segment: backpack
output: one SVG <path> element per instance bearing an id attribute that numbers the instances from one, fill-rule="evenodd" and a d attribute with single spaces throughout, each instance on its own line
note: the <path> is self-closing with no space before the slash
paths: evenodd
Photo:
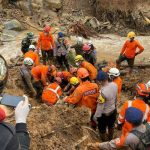
<path id="1" fill-rule="evenodd" d="M 146 125 L 146 132 L 144 133 L 141 132 L 136 130 L 132 130 L 131 133 L 135 135 L 139 138 L 139 143 L 136 150 L 150 150 L 150 126 L 147 122 L 145 125 Z"/>

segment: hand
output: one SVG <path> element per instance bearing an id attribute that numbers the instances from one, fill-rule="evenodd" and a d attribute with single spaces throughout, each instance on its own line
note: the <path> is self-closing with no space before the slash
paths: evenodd
<path id="1" fill-rule="evenodd" d="M 140 52 L 136 52 L 135 56 L 137 56 L 139 53 Z"/>
<path id="2" fill-rule="evenodd" d="M 29 106 L 28 97 L 24 95 L 23 97 L 25 98 L 25 101 L 21 101 L 17 106 L 15 110 L 15 117 L 16 123 L 26 123 L 26 120 L 30 110 Z"/>
<path id="3" fill-rule="evenodd" d="M 87 149 L 90 150 L 100 150 L 100 143 L 96 142 L 97 143 L 91 143 L 87 145 Z"/>

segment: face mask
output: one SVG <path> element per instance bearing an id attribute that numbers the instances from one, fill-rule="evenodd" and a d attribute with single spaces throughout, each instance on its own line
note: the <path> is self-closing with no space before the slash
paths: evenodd
<path id="1" fill-rule="evenodd" d="M 48 32 L 44 32 L 44 35 L 47 36 L 50 34 Z"/>
<path id="2" fill-rule="evenodd" d="M 80 65 L 79 62 L 76 62 L 76 66 L 79 66 Z"/>

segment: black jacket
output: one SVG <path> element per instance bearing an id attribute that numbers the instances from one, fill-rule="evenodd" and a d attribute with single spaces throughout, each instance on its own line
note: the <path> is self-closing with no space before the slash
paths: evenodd
<path id="1" fill-rule="evenodd" d="M 9 123 L 1 122 L 0 125 L 0 150 L 28 150 L 30 145 L 30 139 L 29 135 L 27 131 L 27 128 L 25 123 L 22 123 L 16 124 L 16 128 L 10 124 Z"/>

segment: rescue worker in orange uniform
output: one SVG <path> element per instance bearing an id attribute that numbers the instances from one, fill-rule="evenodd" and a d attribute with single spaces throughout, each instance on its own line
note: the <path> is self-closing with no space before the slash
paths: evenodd
<path id="1" fill-rule="evenodd" d="M 39 56 L 38 55 L 35 51 L 36 49 L 34 45 L 30 45 L 29 47 L 29 51 L 25 53 L 24 58 L 24 59 L 27 58 L 31 58 L 33 60 L 34 64 L 34 66 L 38 66 L 40 64 L 39 60 Z"/>
<path id="2" fill-rule="evenodd" d="M 126 101 L 123 106 L 119 114 L 118 121 L 118 129 L 121 129 L 122 127 L 122 134 L 120 138 L 118 139 L 120 140 L 116 140 L 116 144 L 118 148 L 123 146 L 125 141 L 126 137 L 128 134 L 133 128 L 131 124 L 125 120 L 125 115 L 126 111 L 129 107 L 133 107 L 138 109 L 142 111 L 144 115 L 143 118 L 142 122 L 145 122 L 150 123 L 150 107 L 144 102 L 145 98 L 149 95 L 149 92 L 145 84 L 137 84 L 136 87 L 136 94 L 137 92 L 135 99 L 136 100 L 130 101 Z"/>
<path id="3" fill-rule="evenodd" d="M 109 77 L 109 79 L 115 83 L 116 83 L 116 84 L 118 88 L 118 100 L 120 100 L 121 93 L 122 87 L 122 79 L 118 76 L 120 76 L 120 73 L 118 69 L 116 68 L 111 68 L 108 73 Z"/>
<path id="4" fill-rule="evenodd" d="M 54 65 L 48 66 L 42 65 L 38 65 L 40 66 L 33 67 L 31 71 L 31 72 L 33 79 L 33 83 L 32 83 L 37 93 L 37 99 L 40 99 L 42 94 L 43 88 L 49 84 L 47 83 L 51 80 L 50 79 L 55 77 L 56 75 L 56 67 Z"/>
<path id="5" fill-rule="evenodd" d="M 60 77 L 55 77 L 54 81 L 55 82 L 48 85 L 48 86 L 44 88 L 42 95 L 42 101 L 48 105 L 51 105 L 49 106 L 56 104 L 62 94 L 62 90 L 60 86 L 60 85 L 62 81 Z"/>
<path id="6" fill-rule="evenodd" d="M 79 68 L 77 72 L 78 76 L 82 81 L 82 82 L 75 90 L 70 96 L 65 99 L 65 102 L 78 106 L 84 106 L 90 108 L 92 113 L 95 113 L 96 107 L 96 103 L 99 93 L 99 89 L 97 84 L 95 83 L 91 83 L 89 78 L 89 74 L 87 70 L 84 68 Z"/>
<path id="7" fill-rule="evenodd" d="M 84 68 L 87 69 L 88 73 L 89 71 L 89 77 L 91 81 L 96 79 L 97 75 L 97 70 L 93 65 L 86 61 L 84 59 L 81 55 L 77 55 L 75 58 L 76 65 L 80 68 Z"/>
<path id="8" fill-rule="evenodd" d="M 51 33 L 50 34 L 51 28 L 51 26 L 50 28 L 47 24 L 44 28 L 44 31 L 39 34 L 37 49 L 38 51 L 41 50 L 42 54 L 43 64 L 46 65 L 46 64 L 47 58 L 50 63 L 53 58 L 54 41 L 54 39 Z"/>
<path id="9" fill-rule="evenodd" d="M 117 68 L 119 68 L 121 64 L 121 62 L 125 61 L 125 60 L 127 61 L 130 68 L 130 73 L 131 73 L 133 68 L 135 56 L 136 56 L 143 52 L 144 50 L 144 49 L 136 39 L 135 41 L 136 34 L 133 32 L 129 32 L 127 36 L 127 37 L 130 39 L 126 41 L 121 51 L 121 53 L 118 60 L 116 61 L 117 65 Z M 137 48 L 139 48 L 139 51 L 137 51 Z"/>

